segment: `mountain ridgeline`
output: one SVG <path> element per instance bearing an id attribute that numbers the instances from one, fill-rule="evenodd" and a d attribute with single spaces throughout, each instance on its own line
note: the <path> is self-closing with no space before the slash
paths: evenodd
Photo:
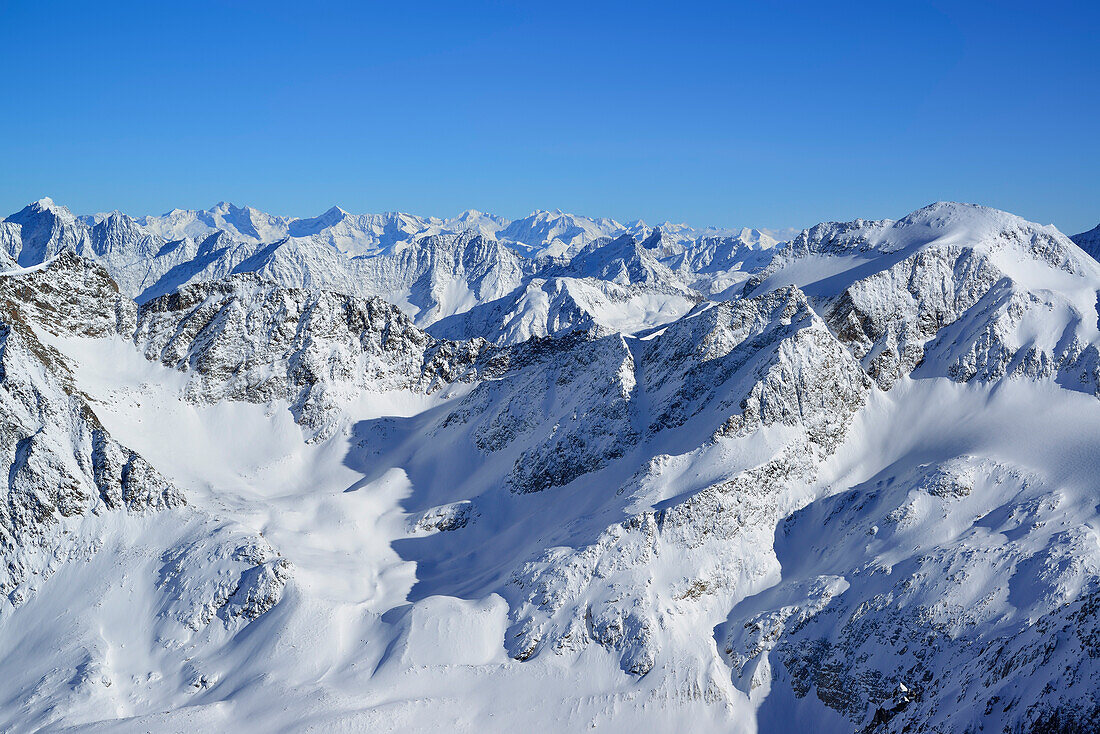
<path id="1" fill-rule="evenodd" d="M 0 438 L 10 480 L 0 511 L 0 659 L 11 661 L 0 684 L 0 728 L 7 730 L 404 730 L 453 725 L 491 731 L 595 728 L 756 732 L 1097 732 L 1100 672 L 1100 281 L 1096 231 L 1074 236 L 981 206 L 939 202 L 895 220 L 820 223 L 782 242 L 760 230 L 706 230 L 542 212 L 514 221 L 472 210 L 452 219 L 331 211 L 301 220 L 228 205 L 136 219 L 118 212 L 79 217 L 45 198 L 0 221 Z"/>

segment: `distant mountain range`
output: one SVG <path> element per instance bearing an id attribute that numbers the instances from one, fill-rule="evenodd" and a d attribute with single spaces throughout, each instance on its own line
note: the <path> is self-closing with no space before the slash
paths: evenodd
<path id="1" fill-rule="evenodd" d="M 698 232 L 682 224 L 651 228 L 639 222 L 626 227 L 608 219 L 594 220 L 558 212 L 538 212 L 515 222 L 469 210 L 452 220 L 427 219 L 406 214 L 352 215 L 335 208 L 313 219 L 288 219 L 224 203 L 205 211 L 174 210 L 163 216 L 135 219 L 118 212 L 80 217 L 44 198 L 0 223 L 0 246 L 19 266 L 41 262 L 66 249 L 101 262 L 126 294 L 141 303 L 190 283 L 214 280 L 236 273 L 253 272 L 287 286 L 325 288 L 357 296 L 379 296 L 396 304 L 422 328 L 491 301 L 508 311 L 536 309 L 511 316 L 527 324 L 510 338 L 544 335 L 572 326 L 572 317 L 557 326 L 549 325 L 539 303 L 506 305 L 500 299 L 520 300 L 537 279 L 567 300 L 560 305 L 595 323 L 621 327 L 621 316 L 639 328 L 677 317 L 714 288 L 730 288 L 778 242 L 760 230 Z M 588 307 L 573 300 L 573 281 L 588 278 L 602 300 L 630 301 L 625 314 Z M 449 334 L 462 336 L 468 333 L 453 317 L 446 328 Z"/>

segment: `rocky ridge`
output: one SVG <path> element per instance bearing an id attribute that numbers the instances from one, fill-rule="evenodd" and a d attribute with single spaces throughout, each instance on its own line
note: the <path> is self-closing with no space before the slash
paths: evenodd
<path id="1" fill-rule="evenodd" d="M 442 597 L 506 601 L 502 647 L 517 665 L 582 660 L 595 648 L 669 706 L 691 700 L 787 722 L 819 703 L 829 730 L 890 732 L 1087 725 L 1096 710 L 1096 586 L 1100 573 L 1093 490 L 1079 461 L 1064 468 L 1053 448 L 1022 441 L 998 426 L 1020 425 L 1088 454 L 1098 387 L 1100 266 L 1058 231 L 981 207 L 940 203 L 895 221 L 820 224 L 781 247 L 766 241 L 678 240 L 658 229 L 609 237 L 560 229 L 561 252 L 529 258 L 488 234 L 499 223 L 472 214 L 463 233 L 436 233 L 378 256 L 350 258 L 331 240 L 319 261 L 302 254 L 303 237 L 260 247 L 219 230 L 193 251 L 171 250 L 186 284 L 137 304 L 108 275 L 119 253 L 161 251 L 116 215 L 95 221 L 88 234 L 46 205 L 0 230 L 10 261 L 0 283 L 4 314 L 0 388 L 7 391 L 11 487 L 3 521 L 13 603 L 28 596 L 22 581 L 60 567 L 106 537 L 95 525 L 108 512 L 139 516 L 193 511 L 147 461 L 114 442 L 95 418 L 68 361 L 48 340 L 122 340 L 182 376 L 181 397 L 197 403 L 287 404 L 308 441 L 346 441 L 364 450 L 362 487 L 407 477 L 407 534 L 392 544 L 418 570 L 407 600 L 418 610 Z M 160 582 L 173 623 L 198 633 L 219 617 L 233 630 L 279 607 L 293 570 L 274 545 L 231 526 L 207 525 L 202 533 L 163 549 Z M 391 393 L 440 397 L 415 415 L 346 421 L 358 396 Z M 238 236 L 282 225 L 230 210 Z M 294 224 L 310 237 L 347 219 L 338 211 L 319 223 Z M 640 304 L 644 318 L 608 317 L 614 303 Z M 1049 421 L 1028 407 L 1041 398 L 1058 413 Z M 363 292 L 404 293 L 402 308 Z"/>
<path id="2" fill-rule="evenodd" d="M 7 458 L 8 482 L 0 512 L 0 550 L 5 558 L 0 578 L 0 625 L 33 599 L 55 574 L 69 567 L 91 564 L 129 534 L 164 525 L 187 526 L 201 541 L 180 538 L 184 545 L 165 549 L 166 554 L 183 553 L 187 543 L 199 542 L 221 558 L 220 573 L 211 579 L 208 562 L 180 563 L 177 569 L 178 585 L 164 590 L 170 617 L 186 624 L 187 632 L 164 630 L 166 646 L 192 637 L 218 616 L 232 630 L 260 616 L 277 604 L 290 577 L 290 567 L 263 539 L 190 507 L 183 492 L 162 476 L 143 456 L 116 441 L 97 416 L 89 397 L 79 391 L 71 362 L 43 337 L 86 338 L 131 337 L 136 321 L 137 305 L 123 296 L 103 268 L 64 249 L 42 267 L 0 276 L 0 450 Z M 80 679 L 110 685 L 110 677 L 93 672 L 103 668 L 103 650 L 71 650 L 82 656 Z M 184 580 L 202 578 L 201 587 Z"/>

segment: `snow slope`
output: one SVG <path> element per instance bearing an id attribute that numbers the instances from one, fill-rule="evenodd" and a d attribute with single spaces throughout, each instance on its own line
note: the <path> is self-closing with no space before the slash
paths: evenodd
<path id="1" fill-rule="evenodd" d="M 558 232 L 536 258 L 504 240 L 505 223 L 471 211 L 461 233 L 436 232 L 359 255 L 337 234 L 350 215 L 334 210 L 275 244 L 247 240 L 241 227 L 277 226 L 250 211 L 226 209 L 207 246 L 173 245 L 178 284 L 137 304 L 111 274 L 156 271 L 164 246 L 117 214 L 84 223 L 40 201 L 3 230 L 10 260 L 0 281 L 0 439 L 10 467 L 0 544 L 6 562 L 0 604 L 0 727 L 6 730 L 195 731 L 611 730 L 776 732 L 1093 731 L 1100 711 L 1100 502 L 1097 495 L 1099 265 L 1058 231 L 983 207 L 939 202 L 895 221 L 818 224 L 784 245 L 753 231 L 684 239 L 661 228 L 597 234 L 593 224 L 538 214 L 514 232 Z"/>
<path id="2" fill-rule="evenodd" d="M 517 344 L 532 338 L 563 334 L 576 330 L 594 330 L 601 334 L 618 333 L 633 334 L 672 321 L 688 312 L 699 298 L 677 288 L 624 285 L 601 279 L 562 276 L 531 279 L 511 293 L 498 299 L 477 305 L 467 311 L 439 320 L 427 328 L 433 335 L 454 339 L 484 338 L 496 344 Z"/>

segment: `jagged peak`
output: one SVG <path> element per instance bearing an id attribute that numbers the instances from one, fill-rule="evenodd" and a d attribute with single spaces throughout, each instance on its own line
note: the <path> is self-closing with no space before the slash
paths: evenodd
<path id="1" fill-rule="evenodd" d="M 115 238 L 128 236 L 138 238 L 151 236 L 135 219 L 117 210 L 97 215 L 92 222 L 85 221 L 86 224 L 91 224 L 93 236 L 106 236 Z"/>
<path id="2" fill-rule="evenodd" d="M 36 214 L 49 213 L 65 219 L 74 219 L 76 218 L 68 208 L 63 205 L 59 205 L 51 197 L 43 197 L 29 204 L 16 214 Z M 14 219 L 16 215 L 13 215 L 7 219 Z"/>
<path id="3" fill-rule="evenodd" d="M 115 225 L 124 223 L 128 225 L 137 225 L 136 220 L 128 215 L 116 209 L 109 212 L 105 212 L 99 222 L 100 223 L 107 223 L 110 225 Z"/>
<path id="4" fill-rule="evenodd" d="M 647 249 L 659 249 L 664 244 L 669 244 L 674 243 L 677 239 L 662 225 L 657 225 L 650 231 L 649 235 L 640 240 L 641 246 Z"/>
<path id="5" fill-rule="evenodd" d="M 526 217 L 516 222 L 531 220 L 541 222 L 564 220 L 572 222 L 586 222 L 597 223 L 612 222 L 621 227 L 618 223 L 611 219 L 605 218 L 595 218 L 564 211 L 558 207 L 552 210 L 547 210 L 537 209 L 533 211 Z"/>
<path id="6" fill-rule="evenodd" d="M 535 209 L 520 221 L 526 220 L 543 221 L 561 218 L 570 215 L 568 215 L 560 209 L 549 210 Z"/>
<path id="7" fill-rule="evenodd" d="M 577 258 L 582 255 L 599 251 L 607 253 L 626 254 L 637 256 L 644 254 L 645 244 L 633 232 L 626 232 L 612 237 L 599 238 L 585 245 L 578 253 Z"/>
<path id="8" fill-rule="evenodd" d="M 453 232 L 448 231 L 438 232 L 431 232 L 415 237 L 412 242 L 425 246 L 437 248 L 462 247 L 479 240 L 499 244 L 495 239 L 484 237 L 482 233 L 473 227 Z"/>
<path id="9" fill-rule="evenodd" d="M 476 209 L 470 208 L 462 211 L 456 217 L 445 221 L 466 223 L 476 221 L 478 222 L 489 221 L 497 225 L 504 225 L 511 222 L 507 218 L 491 213 Z"/>
<path id="10" fill-rule="evenodd" d="M 19 211 L 8 216 L 4 221 L 6 221 L 25 226 L 31 224 L 45 224 L 51 220 L 58 221 L 64 226 L 75 225 L 79 227 L 84 226 L 67 207 L 56 204 L 50 197 L 44 197 L 29 204 Z"/>
<path id="11" fill-rule="evenodd" d="M 332 226 L 352 216 L 351 214 L 337 205 L 334 205 L 318 216 L 294 220 L 298 225 L 313 224 L 317 224 L 325 226 Z"/>

